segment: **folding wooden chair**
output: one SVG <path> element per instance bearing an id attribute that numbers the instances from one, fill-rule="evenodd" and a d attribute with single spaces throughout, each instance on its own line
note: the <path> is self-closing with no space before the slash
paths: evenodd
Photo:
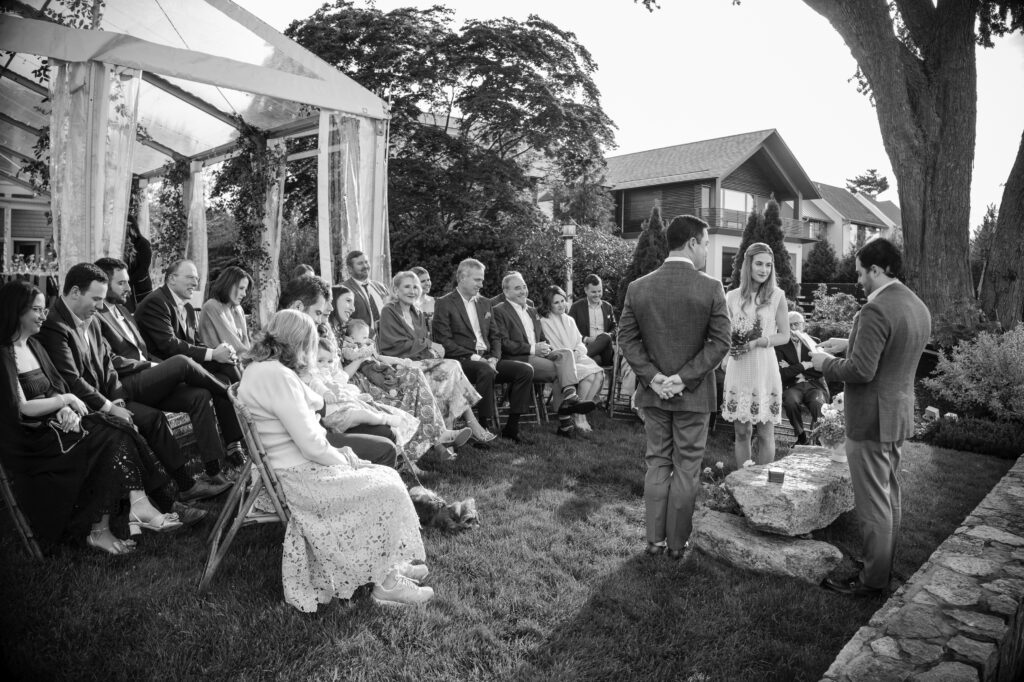
<path id="1" fill-rule="evenodd" d="M 278 522 L 286 526 L 290 517 L 284 492 L 276 475 L 266 462 L 266 451 L 256 430 L 249 409 L 237 399 L 237 383 L 229 387 L 229 397 L 235 410 L 249 454 L 249 458 L 231 490 L 208 541 L 210 546 L 208 560 L 198 589 L 201 594 L 208 589 L 215 573 L 228 551 L 239 529 L 245 526 Z M 254 507 L 263 490 L 274 506 L 274 512 L 262 512 Z"/>
<path id="2" fill-rule="evenodd" d="M 614 349 L 610 388 L 608 398 L 608 416 L 613 419 L 634 420 L 640 419 L 633 409 L 631 401 L 632 396 L 622 391 L 623 376 L 622 365 L 625 361 L 622 355 L 617 338 Z"/>
<path id="3" fill-rule="evenodd" d="M 10 481 L 1 463 L 0 465 L 0 493 L 2 493 L 3 500 L 10 513 L 15 526 L 23 543 L 31 558 L 43 560 L 43 554 L 28 522 L 21 510 L 13 493 Z"/>
<path id="4" fill-rule="evenodd" d="M 543 399 L 544 388 L 546 384 L 534 381 L 531 395 L 533 411 L 521 415 L 519 423 L 534 423 L 541 424 L 548 421 L 547 409 Z M 497 387 L 493 394 L 493 403 L 494 425 L 495 432 L 500 432 L 502 425 L 502 418 L 508 419 L 509 407 L 506 401 L 509 384 L 500 384 L 501 398 L 499 398 Z"/>

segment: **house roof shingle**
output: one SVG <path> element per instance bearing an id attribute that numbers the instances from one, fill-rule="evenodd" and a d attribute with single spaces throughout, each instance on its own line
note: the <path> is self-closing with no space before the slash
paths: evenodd
<path id="1" fill-rule="evenodd" d="M 822 199 L 826 201 L 848 220 L 855 223 L 884 229 L 888 227 L 852 194 L 848 190 L 823 183 L 815 182 Z"/>
<path id="2" fill-rule="evenodd" d="M 867 197 L 888 219 L 892 221 L 898 226 L 902 226 L 902 216 L 900 207 L 889 200 L 880 201 L 871 197 Z"/>

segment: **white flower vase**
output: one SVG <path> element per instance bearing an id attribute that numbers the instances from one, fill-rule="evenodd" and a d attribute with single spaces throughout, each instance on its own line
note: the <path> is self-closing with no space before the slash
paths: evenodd
<path id="1" fill-rule="evenodd" d="M 830 449 L 829 457 L 832 462 L 841 463 L 847 463 L 847 458 L 845 444 L 846 446 L 846 438 L 839 442 L 839 443 L 825 446 Z"/>

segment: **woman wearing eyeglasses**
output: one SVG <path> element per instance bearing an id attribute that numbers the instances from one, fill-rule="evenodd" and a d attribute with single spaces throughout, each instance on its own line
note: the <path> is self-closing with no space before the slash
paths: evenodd
<path id="1" fill-rule="evenodd" d="M 129 523 L 133 535 L 142 528 L 167 532 L 182 527 L 175 514 L 161 514 L 150 502 L 145 491 L 158 489 L 167 482 L 141 437 L 130 426 L 98 413 L 90 413 L 84 403 L 69 390 L 35 336 L 46 317 L 45 298 L 37 288 L 23 281 L 12 281 L 0 288 L 0 438 L 3 464 L 11 474 L 20 504 L 37 536 L 46 541 L 57 541 L 64 537 L 85 537 L 86 545 L 114 555 L 130 553 L 136 543 L 116 537 L 110 530 L 109 519 L 126 496 L 130 502 Z"/>

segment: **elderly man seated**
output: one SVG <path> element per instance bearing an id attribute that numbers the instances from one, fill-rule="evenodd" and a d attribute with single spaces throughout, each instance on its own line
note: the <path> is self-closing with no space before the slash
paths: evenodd
<path id="1" fill-rule="evenodd" d="M 817 344 L 815 340 L 804 332 L 804 316 L 799 312 L 791 310 L 788 314 L 792 342 L 775 347 L 783 385 L 783 409 L 793 428 L 796 436 L 796 444 L 807 444 L 808 436 L 804 429 L 801 412 L 801 406 L 806 406 L 812 415 L 812 428 L 820 418 L 823 405 L 828 401 L 828 388 L 821 372 L 814 369 L 810 356 Z"/>
<path id="2" fill-rule="evenodd" d="M 503 278 L 502 287 L 506 302 L 496 305 L 493 309 L 495 328 L 502 359 L 517 360 L 530 364 L 534 370 L 534 381 L 555 382 L 552 403 L 559 416 L 557 435 L 568 438 L 576 436 L 576 430 L 571 418 L 571 414 L 587 414 L 596 407 L 592 401 L 583 401 L 578 398 L 576 388 L 579 381 L 572 351 L 556 351 L 546 340 L 535 308 L 527 304 L 528 288 L 520 273 L 511 273 Z"/>

